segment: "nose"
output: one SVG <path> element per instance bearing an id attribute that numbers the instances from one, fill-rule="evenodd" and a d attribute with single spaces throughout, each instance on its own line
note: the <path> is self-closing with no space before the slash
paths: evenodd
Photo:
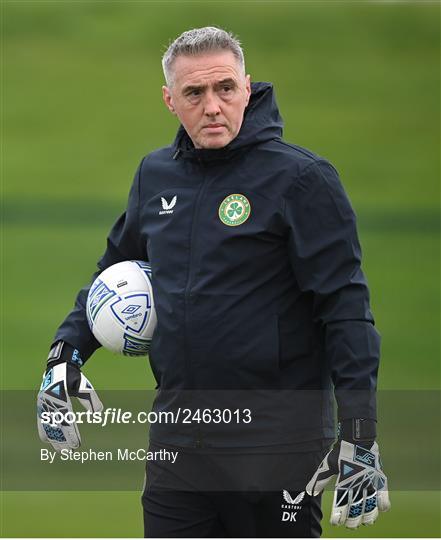
<path id="1" fill-rule="evenodd" d="M 204 97 L 204 111 L 205 115 L 210 116 L 214 116 L 219 115 L 221 111 L 219 102 L 218 98 L 214 92 L 208 91 Z"/>

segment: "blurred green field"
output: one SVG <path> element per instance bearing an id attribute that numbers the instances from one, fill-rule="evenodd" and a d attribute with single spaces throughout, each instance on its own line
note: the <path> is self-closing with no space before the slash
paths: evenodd
<path id="1" fill-rule="evenodd" d="M 49 344 L 56 328 L 70 308 L 77 290 L 88 281 L 105 246 L 105 235 L 123 208 L 133 174 L 143 154 L 170 142 L 178 126 L 162 105 L 160 57 L 168 41 L 187 28 L 216 24 L 238 33 L 244 44 L 248 71 L 254 80 L 271 80 L 275 85 L 279 106 L 285 121 L 285 140 L 305 146 L 330 159 L 337 167 L 359 217 L 359 230 L 377 325 L 383 337 L 380 389 L 402 390 L 440 389 L 440 357 L 439 232 L 440 72 L 439 68 L 440 8 L 439 3 L 359 2 L 86 2 L 2 1 L 2 268 L 1 389 L 37 389 Z M 143 533 L 137 492 L 94 493 L 10 492 L 2 494 L 1 536 L 139 536 Z M 439 492 L 394 492 L 392 511 L 373 528 L 349 534 L 355 536 L 440 536 Z M 118 358 L 100 349 L 87 367 L 87 373 L 98 388 L 153 389 L 153 380 L 146 360 Z M 325 501 L 324 536 L 350 535 L 328 526 L 329 493 Z M 73 520 L 68 510 L 80 507 L 85 510 Z M 430 411 L 436 426 L 440 411 Z"/>

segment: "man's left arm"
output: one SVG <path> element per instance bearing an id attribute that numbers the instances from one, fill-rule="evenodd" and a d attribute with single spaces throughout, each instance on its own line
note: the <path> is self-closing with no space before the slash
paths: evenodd
<path id="1" fill-rule="evenodd" d="M 296 278 L 301 292 L 312 294 L 314 322 L 323 328 L 326 363 L 331 375 L 338 408 L 339 438 L 332 452 L 331 462 L 325 459 L 316 475 L 315 482 L 308 484 L 308 490 L 313 494 L 318 493 L 335 473 L 338 477 L 331 522 L 351 526 L 373 522 L 379 510 L 368 512 L 374 495 L 365 474 L 359 470 L 359 490 L 346 492 L 342 499 L 342 486 L 346 485 L 342 469 L 350 452 L 356 453 L 357 446 L 378 455 L 371 460 L 379 466 L 372 469 L 381 471 L 376 442 L 376 387 L 380 350 L 380 337 L 374 326 L 374 320 L 370 309 L 368 285 L 361 269 L 361 250 L 357 233 L 355 215 L 335 169 L 323 159 L 310 164 L 295 181 L 285 200 L 285 219 L 289 228 L 289 253 Z M 384 486 L 379 482 L 375 490 L 382 488 L 382 495 L 388 487 L 384 476 Z M 355 463 L 345 467 L 345 471 L 356 470 Z M 388 505 L 378 500 L 380 510 L 385 510 Z M 362 514 L 358 514 L 360 500 L 363 510 Z M 342 445 L 342 441 L 352 446 Z"/>
<path id="2" fill-rule="evenodd" d="M 361 269 L 361 250 L 357 233 L 355 216 L 335 169 L 325 161 L 311 163 L 294 183 L 289 195 L 285 200 L 285 217 L 289 227 L 289 253 L 296 278 L 301 291 L 312 293 L 314 321 L 323 327 L 326 359 L 335 388 L 339 420 L 354 418 L 376 419 L 375 393 L 380 349 L 380 337 L 374 326 L 374 320 L 370 310 L 368 285 Z"/>

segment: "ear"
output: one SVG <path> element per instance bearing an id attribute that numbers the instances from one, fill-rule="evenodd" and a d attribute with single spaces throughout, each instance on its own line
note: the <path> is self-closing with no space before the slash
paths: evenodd
<path id="1" fill-rule="evenodd" d="M 168 109 L 172 114 L 176 115 L 176 113 L 173 104 L 173 100 L 169 88 L 165 86 L 162 86 L 162 90 L 163 100 L 165 104 Z"/>
<path id="2" fill-rule="evenodd" d="M 245 78 L 246 80 L 246 92 L 247 94 L 246 105 L 248 105 L 250 99 L 251 93 L 251 81 L 249 73 Z"/>

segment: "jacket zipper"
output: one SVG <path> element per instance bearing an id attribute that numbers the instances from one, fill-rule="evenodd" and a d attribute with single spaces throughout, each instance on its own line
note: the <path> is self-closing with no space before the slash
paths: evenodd
<path id="1" fill-rule="evenodd" d="M 191 228 L 190 239 L 190 246 L 189 267 L 186 286 L 185 291 L 185 296 L 186 302 L 191 295 L 191 287 L 194 273 L 193 264 L 193 257 L 194 251 L 193 247 L 195 234 L 196 230 L 195 224 L 198 221 L 200 205 L 200 201 L 205 192 L 206 187 L 208 182 L 204 171 L 203 179 L 196 200 L 193 216 Z"/>
<path id="2" fill-rule="evenodd" d="M 191 387 L 193 386 L 193 376 L 188 344 L 188 301 L 191 296 L 191 289 L 194 273 L 193 265 L 194 253 L 194 241 L 197 227 L 196 226 L 199 215 L 200 203 L 205 191 L 207 183 L 207 179 L 204 170 L 203 178 L 197 196 L 193 213 L 190 235 L 190 248 L 188 272 L 185 290 L 185 362 L 188 379 Z M 201 429 L 199 425 L 197 427 L 195 445 L 198 449 L 203 446 Z M 199 166 L 203 167 L 202 162 L 199 160 Z"/>

